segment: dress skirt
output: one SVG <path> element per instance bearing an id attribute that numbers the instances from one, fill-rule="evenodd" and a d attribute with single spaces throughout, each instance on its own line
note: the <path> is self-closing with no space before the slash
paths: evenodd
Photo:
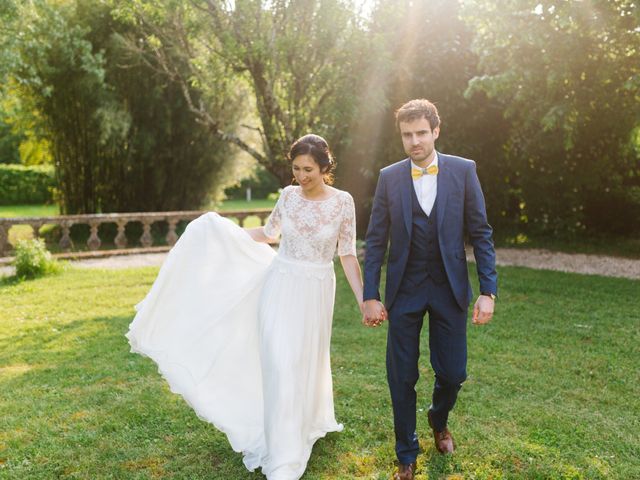
<path id="1" fill-rule="evenodd" d="M 169 254 L 146 298 L 136 307 L 138 311 L 127 334 L 132 351 L 149 357 L 154 360 L 173 393 L 180 394 L 201 418 L 225 433 L 233 450 L 243 453 L 245 466 L 252 471 L 260 466 L 269 480 L 299 479 L 305 470 L 314 442 L 328 432 L 341 430 L 342 426 L 335 421 L 329 351 L 335 292 L 335 277 L 332 263 L 320 264 L 296 261 L 276 254 L 270 246 L 256 242 L 241 228 L 229 220 L 211 212 L 191 222 Z"/>

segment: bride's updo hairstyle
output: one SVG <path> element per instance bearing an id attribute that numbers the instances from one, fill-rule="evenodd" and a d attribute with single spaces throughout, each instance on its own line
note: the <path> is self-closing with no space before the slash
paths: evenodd
<path id="1" fill-rule="evenodd" d="M 323 173 L 325 183 L 329 185 L 333 184 L 333 173 L 335 169 L 335 161 L 327 143 L 325 139 L 318 135 L 312 134 L 307 134 L 294 142 L 291 147 L 288 154 L 288 158 L 291 162 L 297 157 L 301 155 L 309 155 L 313 158 L 315 162 L 320 168 L 320 172 Z"/>

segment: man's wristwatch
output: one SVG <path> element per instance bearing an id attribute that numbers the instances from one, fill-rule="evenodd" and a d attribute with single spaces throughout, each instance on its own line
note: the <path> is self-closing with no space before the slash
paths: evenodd
<path id="1" fill-rule="evenodd" d="M 492 293 L 481 293 L 481 295 L 485 296 L 489 296 L 491 299 L 495 301 L 496 299 L 496 295 Z"/>

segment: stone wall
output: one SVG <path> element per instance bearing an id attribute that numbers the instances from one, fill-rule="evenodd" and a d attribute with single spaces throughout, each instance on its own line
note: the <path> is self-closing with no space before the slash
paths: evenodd
<path id="1" fill-rule="evenodd" d="M 176 227 L 180 221 L 190 221 L 207 212 L 201 211 L 178 211 L 176 212 L 129 213 L 94 214 L 84 215 L 68 215 L 44 217 L 34 217 L 0 218 L 0 259 L 10 257 L 14 247 L 9 241 L 9 232 L 12 227 L 18 225 L 26 225 L 31 227 L 35 238 L 39 238 L 41 234 L 40 230 L 45 225 L 58 225 L 61 230 L 61 236 L 57 246 L 61 253 L 55 256 L 62 257 L 72 257 L 79 252 L 83 252 L 83 256 L 91 256 L 91 251 L 98 255 L 103 255 L 108 252 L 101 248 L 104 239 L 100 239 L 99 226 L 110 223 L 117 225 L 117 233 L 113 241 L 115 248 L 119 251 L 134 249 L 138 252 L 155 251 L 162 247 L 154 246 L 151 228 L 154 223 L 166 221 L 167 229 L 164 248 L 168 249 L 175 244 L 178 239 Z M 256 209 L 251 210 L 218 212 L 221 216 L 235 218 L 243 226 L 247 217 L 258 217 L 262 226 L 270 214 L 270 209 Z M 73 225 L 88 225 L 90 234 L 85 246 L 74 245 L 69 231 Z M 138 241 L 139 245 L 130 245 L 125 234 L 125 229 L 131 222 L 139 222 L 142 226 L 142 233 Z"/>

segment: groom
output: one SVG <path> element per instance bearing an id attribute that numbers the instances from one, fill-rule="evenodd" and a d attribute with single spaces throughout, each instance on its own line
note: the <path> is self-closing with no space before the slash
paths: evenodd
<path id="1" fill-rule="evenodd" d="M 379 325 L 387 316 L 389 321 L 387 345 L 387 375 L 393 407 L 396 447 L 399 469 L 393 478 L 401 480 L 413 479 L 419 447 L 416 431 L 416 390 L 420 337 L 424 316 L 428 312 L 430 361 L 435 374 L 432 402 L 427 414 L 437 450 L 442 453 L 453 453 L 455 444 L 447 426 L 448 415 L 454 406 L 461 384 L 466 378 L 467 345 L 466 340 L 466 318 L 472 292 L 468 277 L 464 240 L 467 233 L 474 250 L 481 291 L 473 309 L 473 324 L 485 324 L 492 318 L 497 285 L 492 230 L 487 221 L 484 198 L 473 161 L 436 152 L 434 144 L 439 135 L 440 121 L 436 107 L 426 99 L 414 99 L 403 105 L 396 113 L 396 120 L 408 158 L 382 169 L 379 177 L 366 238 L 366 253 L 364 265 L 364 323 L 370 326 Z M 384 305 L 380 301 L 379 289 L 381 269 L 390 239 Z"/>

